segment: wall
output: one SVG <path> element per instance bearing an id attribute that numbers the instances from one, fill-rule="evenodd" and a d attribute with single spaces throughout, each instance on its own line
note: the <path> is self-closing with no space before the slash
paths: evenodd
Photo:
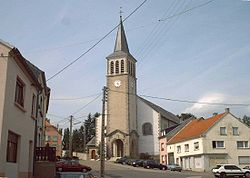
<path id="1" fill-rule="evenodd" d="M 31 117 L 31 112 L 32 94 L 37 92 L 27 76 L 12 58 L 8 58 L 8 67 L 6 79 L 6 91 L 5 95 L 6 97 L 4 101 L 5 105 L 4 104 L 3 116 L 1 142 L 1 155 L 0 162 L 3 163 L 0 168 L 0 173 L 5 171 L 5 176 L 13 178 L 18 174 L 23 175 L 28 175 L 31 170 L 32 172 L 32 165 L 28 162 L 33 160 L 29 158 L 29 143 L 34 140 L 34 133 L 35 121 Z M 8 133 L 9 130 L 19 135 L 18 150 L 17 163 L 6 163 L 6 153 Z M 22 110 L 14 104 L 15 91 L 16 81 L 17 75 L 21 78 L 25 84 L 24 109 Z M 12 170 L 18 170 L 18 173 L 16 173 Z"/>
<path id="2" fill-rule="evenodd" d="M 8 56 L 8 51 L 9 53 L 10 48 L 0 43 L 0 148 L 1 152 L 6 148 L 1 144 L 6 140 L 3 140 L 2 135 L 3 121 L 4 117 L 3 116 L 4 106 L 5 96 L 6 84 L 7 66 L 8 58 L 6 57 L 1 57 L 1 53 L 4 56 Z M 6 157 L 2 158 L 4 157 L 0 158 L 0 175 L 4 175 L 3 170 L 5 158 Z"/>
<path id="3" fill-rule="evenodd" d="M 159 132 L 159 114 L 141 100 L 138 97 L 137 102 L 137 110 L 138 108 L 137 114 L 138 124 L 139 144 L 139 153 L 148 153 L 152 155 L 159 155 L 159 138 L 158 140 Z M 153 135 L 150 135 L 144 136 L 142 132 L 142 125 L 147 122 L 148 122 L 152 124 L 153 130 Z"/>
<path id="4" fill-rule="evenodd" d="M 230 163 L 239 164 L 238 157 L 239 156 L 250 156 L 250 132 L 250 128 L 241 122 L 231 114 L 229 113 L 217 123 L 216 123 L 214 127 L 209 130 L 204 139 L 204 146 L 205 152 L 209 153 L 220 154 L 218 153 L 225 154 L 229 153 L 226 157 L 228 163 Z M 226 148 L 213 148 L 212 145 L 212 141 L 224 141 L 225 147 Z M 249 148 L 244 148 L 238 149 L 237 146 L 237 141 L 248 141 L 248 146 Z M 220 135 L 220 127 L 226 127 L 227 133 L 227 135 Z M 239 133 L 239 135 L 233 135 L 232 131 L 232 127 L 238 127 Z M 244 167 L 244 164 L 239 166 Z"/>

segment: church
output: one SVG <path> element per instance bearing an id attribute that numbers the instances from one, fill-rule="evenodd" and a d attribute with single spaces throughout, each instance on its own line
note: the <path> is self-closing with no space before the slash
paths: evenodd
<path id="1" fill-rule="evenodd" d="M 109 158 L 113 158 L 125 156 L 136 158 L 142 153 L 146 153 L 153 156 L 158 156 L 160 147 L 159 142 L 160 131 L 171 126 L 178 124 L 180 121 L 178 117 L 159 106 L 137 95 L 136 60 L 129 51 L 128 45 L 122 20 L 120 16 L 120 22 L 117 33 L 113 53 L 106 57 L 107 63 L 106 86 L 108 90 L 107 100 L 105 108 L 105 140 L 106 156 Z M 99 145 L 101 138 L 101 117 L 96 119 L 96 146 Z"/>

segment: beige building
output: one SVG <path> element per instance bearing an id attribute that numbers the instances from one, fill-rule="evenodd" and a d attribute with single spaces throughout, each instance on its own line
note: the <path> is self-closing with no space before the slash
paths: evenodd
<path id="1" fill-rule="evenodd" d="M 0 39 L 0 153 L 1 151 L 0 160 L 0 176 L 5 176 L 11 178 L 27 178 L 32 176 L 33 166 L 33 153 L 36 142 L 42 143 L 41 137 L 37 139 L 35 136 L 37 131 L 36 126 L 42 126 L 44 120 L 40 122 L 37 118 L 43 119 L 42 114 L 44 117 L 48 106 L 49 89 L 39 81 L 38 75 L 41 74 L 38 70 L 36 74 L 34 69 L 38 69 L 25 59 L 19 51 L 18 49 L 5 42 Z M 39 94 L 44 92 L 44 96 Z"/>
<path id="2" fill-rule="evenodd" d="M 107 81 L 106 85 L 108 89 L 107 93 L 107 102 L 105 108 L 105 118 L 106 154 L 108 158 L 115 157 L 113 158 L 125 156 L 138 157 L 142 153 L 147 153 L 154 156 L 159 155 L 159 134 L 162 129 L 179 123 L 179 119 L 173 114 L 169 112 L 149 101 L 137 96 L 136 59 L 130 54 L 122 20 L 120 18 L 120 24 L 118 28 L 114 50 L 107 58 L 107 73 L 106 77 Z M 100 141 L 100 124 L 97 124 L 96 146 Z"/>
<path id="3" fill-rule="evenodd" d="M 244 167 L 246 165 L 250 165 L 250 128 L 240 120 L 232 114 L 230 113 L 228 107 L 225 112 L 220 114 L 214 114 L 214 116 L 207 119 L 194 119 L 189 123 L 179 132 L 169 140 L 167 144 L 168 160 L 174 160 L 174 162 L 180 164 L 184 170 L 202 171 L 210 171 L 216 164 L 225 163 L 230 163 L 239 165 L 240 167 Z"/>
<path id="4" fill-rule="evenodd" d="M 45 124 L 45 145 L 49 144 L 50 147 L 55 147 L 56 149 L 56 156 L 60 156 L 61 158 L 62 154 L 62 135 L 59 131 L 58 128 L 51 124 L 49 120 L 46 119 Z"/>

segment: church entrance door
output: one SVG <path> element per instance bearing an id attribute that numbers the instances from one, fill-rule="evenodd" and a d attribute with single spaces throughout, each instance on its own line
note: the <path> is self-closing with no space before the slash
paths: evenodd
<path id="1" fill-rule="evenodd" d="M 117 139 L 113 142 L 113 156 L 116 157 L 123 157 L 124 155 L 124 145 L 122 141 L 123 140 Z"/>

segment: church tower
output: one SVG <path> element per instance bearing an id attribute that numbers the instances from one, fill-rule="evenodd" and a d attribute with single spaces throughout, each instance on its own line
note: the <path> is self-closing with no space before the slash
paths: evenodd
<path id="1" fill-rule="evenodd" d="M 117 33 L 116 38 L 114 52 L 107 57 L 107 76 L 106 74 L 108 92 L 107 109 L 106 142 L 107 140 L 107 157 L 116 157 L 129 156 L 134 157 L 138 156 L 138 144 L 137 121 L 137 110 L 136 87 L 137 87 L 136 80 L 136 59 L 130 54 L 127 42 L 123 24 L 121 15 L 120 18 L 120 22 Z"/>

